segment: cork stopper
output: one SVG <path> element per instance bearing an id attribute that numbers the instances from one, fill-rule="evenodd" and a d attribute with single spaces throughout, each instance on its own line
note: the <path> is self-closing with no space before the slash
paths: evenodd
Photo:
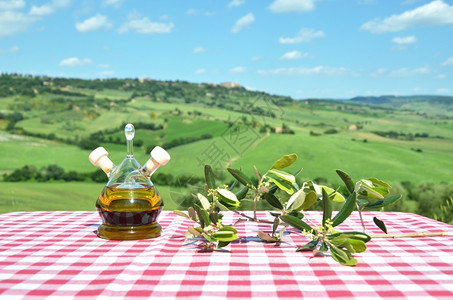
<path id="1" fill-rule="evenodd" d="M 94 166 L 98 166 L 99 167 L 107 174 L 111 171 L 114 165 L 112 161 L 108 158 L 108 152 L 103 147 L 99 147 L 94 150 L 93 150 L 89 156 L 89 160 Z"/>
<path id="2" fill-rule="evenodd" d="M 151 158 L 146 162 L 145 167 L 150 177 L 159 167 L 167 164 L 171 158 L 168 152 L 162 148 L 158 146 L 157 146 L 150 152 Z"/>

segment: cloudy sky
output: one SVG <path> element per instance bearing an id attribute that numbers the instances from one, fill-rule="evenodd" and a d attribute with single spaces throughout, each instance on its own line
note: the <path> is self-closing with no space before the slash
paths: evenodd
<path id="1" fill-rule="evenodd" d="M 326 98 L 349 98 L 360 95 L 412 95 L 416 94 L 453 95 L 453 1 L 441 0 L 221 0 L 166 0 L 41 0 L 0 0 L 0 72 L 85 78 L 126 78 L 149 77 L 153 79 L 219 83 L 227 81 L 237 82 L 247 88 L 302 99 L 311 97 Z"/>

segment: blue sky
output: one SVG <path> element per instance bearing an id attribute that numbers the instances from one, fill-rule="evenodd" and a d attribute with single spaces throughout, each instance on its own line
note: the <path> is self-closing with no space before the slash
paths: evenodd
<path id="1" fill-rule="evenodd" d="M 46 0 L 42 1 L 0 0 L 0 72 L 84 78 L 137 78 L 148 77 L 152 79 L 218 83 L 229 81 L 236 82 L 249 89 L 290 96 L 296 99 L 315 98 L 349 98 L 361 95 L 412 95 L 416 94 L 453 95 L 453 1 L 441 0 L 235 0 L 220 1 L 126 0 Z"/>

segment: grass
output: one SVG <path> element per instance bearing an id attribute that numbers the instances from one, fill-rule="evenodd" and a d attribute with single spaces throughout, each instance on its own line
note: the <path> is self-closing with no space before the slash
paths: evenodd
<path id="1" fill-rule="evenodd" d="M 272 135 L 261 143 L 258 149 L 246 153 L 233 164 L 236 169 L 241 167 L 251 175 L 255 164 L 259 170 L 267 170 L 273 162 L 283 155 L 295 152 L 299 157 L 297 166 L 304 168 L 300 178 L 312 179 L 318 177 L 326 178 L 330 183 L 339 181 L 334 169 L 341 169 L 357 179 L 369 177 L 375 177 L 388 181 L 410 181 L 416 184 L 427 181 L 442 182 L 451 180 L 451 171 L 453 167 L 453 160 L 452 153 L 445 153 L 441 151 L 426 151 L 421 153 L 411 150 L 406 143 L 401 145 L 391 140 L 363 142 L 358 140 L 354 141 L 342 135 L 326 135 L 316 137 L 307 135 L 303 136 L 279 135 Z"/>
<path id="2" fill-rule="evenodd" d="M 124 104 L 120 104 L 131 97 L 131 91 L 105 89 L 101 90 L 75 89 L 97 99 L 109 99 L 110 108 L 95 107 L 92 102 L 80 97 L 79 111 L 73 109 L 62 112 L 52 112 L 48 105 L 56 95 L 43 94 L 31 99 L 21 96 L 0 98 L 0 108 L 1 112 L 11 112 L 10 108 L 23 102 L 36 108 L 22 112 L 25 118 L 15 125 L 30 132 L 55 135 L 65 138 L 83 138 L 96 131 L 119 128 L 125 122 L 143 122 L 164 125 L 164 130 L 153 131 L 136 128 L 136 139 L 144 142 L 142 147 L 135 147 L 135 157 L 142 165 L 150 156 L 145 150 L 146 146 L 166 143 L 181 137 L 199 137 L 207 133 L 214 137 L 169 149 L 172 160 L 158 171 L 178 177 L 185 175 L 203 177 L 203 166 L 208 163 L 215 169 L 225 171 L 226 167 L 240 168 L 253 177 L 253 165 L 265 172 L 280 156 L 296 152 L 300 157 L 294 168 L 303 168 L 300 178 L 305 180 L 321 177 L 332 183 L 340 183 L 334 169 L 343 169 L 355 179 L 366 177 L 376 177 L 389 182 L 410 181 L 415 184 L 427 181 L 435 182 L 450 181 L 453 168 L 453 121 L 436 115 L 443 111 L 422 102 L 410 103 L 410 107 L 417 108 L 420 112 L 397 110 L 334 101 L 305 101 L 295 102 L 280 107 L 275 105 L 272 98 L 263 98 L 261 94 L 245 96 L 227 92 L 220 99 L 212 99 L 204 93 L 194 102 L 186 104 L 183 98 L 166 97 L 175 103 L 149 101 L 147 97 L 138 97 Z M 79 147 L 37 138 L 14 135 L 0 131 L 0 174 L 31 164 L 39 168 L 56 163 L 68 171 L 91 172 L 96 169 L 87 160 L 90 150 L 83 150 Z M 94 209 L 94 202 L 102 185 L 86 183 L 0 183 L 2 209 L 29 210 L 78 209 L 70 203 L 77 203 L 79 199 L 88 199 L 86 204 L 79 200 L 80 209 Z M 273 127 L 280 127 L 285 124 L 294 131 L 295 135 L 273 134 L 267 135 L 248 125 L 236 127 L 244 117 L 250 122 L 254 121 Z M 372 131 L 392 131 L 408 133 L 428 133 L 430 138 L 418 138 L 412 141 L 394 140 L 375 135 Z M 188 193 L 186 189 L 158 187 L 165 199 L 166 209 L 177 208 L 180 196 Z M 102 143 L 114 163 L 119 165 L 126 153 L 126 144 Z M 266 113 L 273 112 L 275 117 L 246 113 L 251 103 L 260 108 Z M 362 125 L 362 130 L 347 130 L 352 123 Z M 97 118 L 92 118 L 84 112 L 94 110 L 100 114 Z M 124 134 L 120 130 L 110 136 L 124 140 Z M 327 129 L 338 129 L 338 134 L 323 134 Z M 155 96 L 164 99 L 164 90 L 156 92 Z M 0 129 L 7 126 L 7 120 L 0 120 Z M 222 109 L 217 106 L 221 102 L 230 109 Z M 309 135 L 311 131 L 322 135 L 318 136 Z M 446 111 L 444 117 L 452 113 Z M 176 115 L 176 109 L 182 114 Z"/>
<path id="3" fill-rule="evenodd" d="M 26 182 L 12 183 L 0 182 L 0 213 L 15 211 L 37 211 L 70 210 L 95 210 L 95 204 L 97 197 L 102 189 L 102 184 L 82 183 L 75 182 L 69 183 L 48 183 Z"/>
<path id="4" fill-rule="evenodd" d="M 0 182 L 0 213 L 19 211 L 94 211 L 96 200 L 103 188 L 104 184 L 73 182 L 68 183 L 58 182 L 49 183 L 27 182 L 9 183 L 11 182 Z M 177 200 L 179 196 L 186 193 L 185 189 L 179 188 L 157 187 L 164 201 L 164 209 L 169 210 L 177 209 L 178 205 Z"/>
<path id="5" fill-rule="evenodd" d="M 87 159 L 90 151 L 82 150 L 78 147 L 74 146 L 26 136 L 12 135 L 0 130 L 0 151 L 3 155 L 0 156 L 0 173 L 10 172 L 15 169 L 23 167 L 25 165 L 33 165 L 39 168 L 52 164 L 58 164 L 66 170 L 72 170 L 80 172 L 84 172 L 92 170 L 91 165 Z"/>

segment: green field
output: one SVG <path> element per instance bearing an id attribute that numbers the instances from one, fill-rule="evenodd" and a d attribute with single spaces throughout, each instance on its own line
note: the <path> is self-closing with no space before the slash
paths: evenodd
<path id="1" fill-rule="evenodd" d="M 389 97 L 384 105 L 377 105 L 375 98 L 356 99 L 339 101 L 310 99 L 297 101 L 284 97 L 249 91 L 241 88 L 228 89 L 217 85 L 159 81 L 141 82 L 134 80 L 90 81 L 56 78 L 44 80 L 53 83 L 50 87 L 42 85 L 43 79 L 2 75 L 2 80 L 10 85 L 6 94 L 0 96 L 0 175 L 8 174 L 26 165 L 40 169 L 56 163 L 66 171 L 74 171 L 87 174 L 97 169 L 88 162 L 88 154 L 97 146 L 105 147 L 114 163 L 119 164 L 127 153 L 122 124 L 127 123 L 154 125 L 154 129 L 136 127 L 135 158 L 143 164 L 149 157 L 149 147 L 174 143 L 168 150 L 172 158 L 168 165 L 158 170 L 156 174 L 172 175 L 175 181 L 194 177 L 203 177 L 203 165 L 208 164 L 226 176 L 225 183 L 230 180 L 225 167 L 241 168 L 246 174 L 253 176 L 253 166 L 264 172 L 282 155 L 295 153 L 300 157 L 292 169 L 304 168 L 299 176 L 301 180 L 317 179 L 324 180 L 337 187 L 341 183 L 334 170 L 339 169 L 347 172 L 356 180 L 368 177 L 376 177 L 398 186 L 406 181 L 415 186 L 428 182 L 435 184 L 450 183 L 453 167 L 453 98 L 424 96 L 410 97 Z M 92 210 L 103 183 L 93 183 L 89 178 L 84 182 L 64 182 L 60 180 L 49 182 L 0 182 L 0 211 L 35 210 Z M 182 197 L 190 194 L 189 187 L 157 186 L 165 200 L 165 209 L 180 208 Z M 85 139 L 93 145 L 85 148 L 80 143 Z M 410 201 L 410 209 L 415 212 L 417 205 Z M 20 114 L 20 118 L 12 120 L 13 114 Z"/>
<path id="2" fill-rule="evenodd" d="M 0 182 L 0 213 L 19 211 L 87 211 L 96 210 L 95 206 L 96 200 L 105 185 L 102 184 L 73 182 L 67 183 L 48 183 L 26 182 L 10 183 L 12 182 Z M 178 208 L 178 204 L 175 197 L 186 191 L 184 190 L 163 186 L 158 189 L 164 201 L 164 209 L 171 210 Z"/>

